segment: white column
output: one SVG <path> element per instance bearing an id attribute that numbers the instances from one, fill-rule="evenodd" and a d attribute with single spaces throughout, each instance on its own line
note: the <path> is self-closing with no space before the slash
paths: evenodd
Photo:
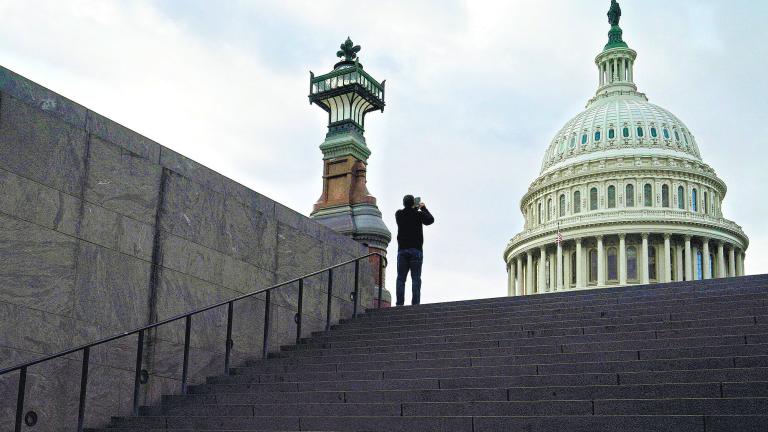
<path id="1" fill-rule="evenodd" d="M 508 296 L 515 296 L 517 295 L 515 287 L 515 273 L 516 267 L 514 262 L 515 261 L 511 260 L 507 267 L 508 271 Z"/>
<path id="2" fill-rule="evenodd" d="M 743 256 L 741 251 L 739 251 L 736 255 L 736 271 L 737 276 L 744 276 L 743 265 Z"/>
<path id="3" fill-rule="evenodd" d="M 620 285 L 626 285 L 627 283 L 626 248 L 626 234 L 619 234 L 619 261 L 618 265 L 619 269 L 619 281 Z"/>
<path id="4" fill-rule="evenodd" d="M 664 282 L 671 282 L 672 278 L 671 271 L 671 263 L 672 261 L 671 257 L 671 253 L 670 234 L 664 234 L 664 278 Z"/>
<path id="5" fill-rule="evenodd" d="M 684 236 L 685 246 L 685 280 L 689 281 L 693 280 L 693 271 L 692 273 L 693 263 L 692 258 L 691 237 L 689 236 Z"/>
<path id="6" fill-rule="evenodd" d="M 649 233 L 642 233 L 642 268 L 641 266 L 642 282 L 643 284 L 647 284 L 651 281 L 649 281 L 648 250 L 648 239 Z"/>
<path id="7" fill-rule="evenodd" d="M 546 291 L 546 267 L 545 269 L 546 261 L 546 249 L 543 245 L 540 248 L 540 255 L 538 273 L 538 281 L 537 292 L 542 293 Z"/>
<path id="8" fill-rule="evenodd" d="M 711 279 L 713 274 L 710 261 L 709 238 L 702 238 L 702 247 L 703 269 L 703 279 Z"/>
<path id="9" fill-rule="evenodd" d="M 741 273 L 742 275 L 746 275 L 745 269 L 745 265 L 746 255 L 744 251 L 742 251 L 740 255 L 741 255 Z"/>
<path id="10" fill-rule="evenodd" d="M 584 279 L 583 264 L 582 243 L 582 239 L 580 238 L 575 239 L 576 243 L 576 289 L 584 288 Z"/>
<path id="11" fill-rule="evenodd" d="M 516 259 L 517 279 L 518 279 L 516 292 L 520 295 L 525 295 L 524 284 L 522 269 L 522 257 L 518 257 L 517 261 Z"/>
<path id="12" fill-rule="evenodd" d="M 729 277 L 734 277 L 736 276 L 735 255 L 735 249 L 733 245 L 730 245 L 729 249 L 728 274 Z"/>
<path id="13" fill-rule="evenodd" d="M 675 280 L 679 282 L 684 279 L 683 256 L 683 250 L 682 246 L 678 243 L 676 243 L 676 247 L 675 252 L 676 250 L 675 264 L 676 262 L 675 269 L 676 269 Z"/>
<path id="14" fill-rule="evenodd" d="M 596 236 L 597 242 L 598 256 L 597 254 L 598 262 L 597 269 L 598 273 L 597 278 L 597 286 L 601 287 L 605 286 L 605 254 L 603 240 L 603 236 L 601 235 Z"/>
<path id="15" fill-rule="evenodd" d="M 718 277 L 721 278 L 725 277 L 726 273 L 725 261 L 724 250 L 724 245 L 721 240 L 718 244 L 717 256 L 718 272 Z"/>
<path id="16" fill-rule="evenodd" d="M 605 81 L 605 72 L 604 63 L 602 63 L 597 67 L 599 67 L 600 75 L 600 87 L 602 87 L 604 85 Z"/>
<path id="17" fill-rule="evenodd" d="M 534 288 L 533 273 L 534 275 L 533 268 L 533 256 L 531 251 L 528 251 L 527 254 L 526 277 L 526 282 L 525 291 L 527 295 L 533 294 L 535 292 Z"/>
<path id="18" fill-rule="evenodd" d="M 562 243 L 558 243 L 557 248 L 556 271 L 557 278 L 556 276 L 556 288 L 559 292 L 564 289 L 564 284 L 563 279 L 564 275 L 563 256 L 563 252 Z"/>

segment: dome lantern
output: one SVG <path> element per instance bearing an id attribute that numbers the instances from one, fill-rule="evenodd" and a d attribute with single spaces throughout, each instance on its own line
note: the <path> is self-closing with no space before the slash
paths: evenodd
<path id="1" fill-rule="evenodd" d="M 609 42 L 595 60 L 599 73 L 599 85 L 596 96 L 588 105 L 588 106 L 601 97 L 617 94 L 636 94 L 641 97 L 634 82 L 634 65 L 637 55 L 635 51 L 629 48 L 627 44 L 622 38 L 623 32 L 619 25 L 621 14 L 621 8 L 616 0 L 612 0 L 611 8 L 608 13 L 608 20 L 611 25 L 611 29 L 608 34 Z"/>

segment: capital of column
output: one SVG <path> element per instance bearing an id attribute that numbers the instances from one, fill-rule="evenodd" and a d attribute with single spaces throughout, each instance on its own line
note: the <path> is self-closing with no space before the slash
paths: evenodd
<path id="1" fill-rule="evenodd" d="M 671 238 L 671 234 L 669 233 L 664 233 L 663 236 L 665 240 L 669 240 Z"/>
<path id="2" fill-rule="evenodd" d="M 595 238 L 600 241 L 602 241 L 604 237 L 603 235 L 596 235 Z"/>
<path id="3" fill-rule="evenodd" d="M 579 238 L 574 238 L 574 240 L 577 245 L 581 245 L 582 241 L 582 238 L 578 237 Z"/>
<path id="4" fill-rule="evenodd" d="M 624 233 L 619 234 L 618 236 L 620 240 L 625 240 L 626 238 L 626 234 Z"/>
<path id="5" fill-rule="evenodd" d="M 640 234 L 642 235 L 641 236 L 643 240 L 647 240 L 649 236 L 649 233 L 645 232 Z"/>
<path id="6" fill-rule="evenodd" d="M 686 242 L 690 242 L 692 240 L 692 236 L 688 235 L 685 235 L 684 237 L 684 241 Z"/>

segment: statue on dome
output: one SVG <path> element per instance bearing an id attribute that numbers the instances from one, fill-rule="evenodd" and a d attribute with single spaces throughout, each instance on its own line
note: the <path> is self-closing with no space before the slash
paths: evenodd
<path id="1" fill-rule="evenodd" d="M 619 4 L 616 0 L 612 0 L 610 9 L 607 15 L 609 23 L 613 26 L 618 26 L 621 16 L 621 8 Z"/>

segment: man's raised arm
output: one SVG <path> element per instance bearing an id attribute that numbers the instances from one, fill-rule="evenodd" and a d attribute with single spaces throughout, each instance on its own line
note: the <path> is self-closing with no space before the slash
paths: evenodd
<path id="1" fill-rule="evenodd" d="M 430 225 L 434 223 L 434 219 L 433 215 L 429 212 L 424 203 L 421 203 L 419 207 L 420 210 L 421 220 L 424 225 Z"/>

